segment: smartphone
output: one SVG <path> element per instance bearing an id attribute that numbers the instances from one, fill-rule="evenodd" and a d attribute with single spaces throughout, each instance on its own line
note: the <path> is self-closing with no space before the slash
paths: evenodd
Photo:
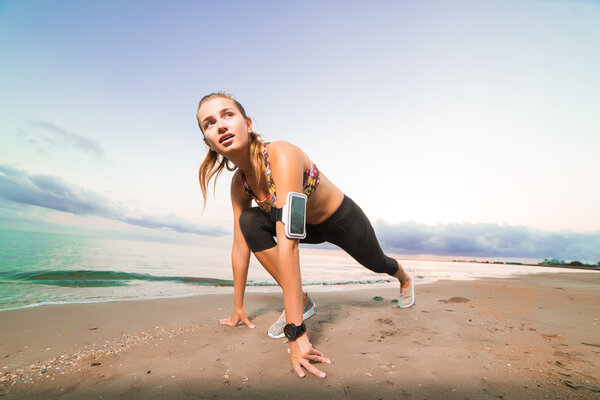
<path id="1" fill-rule="evenodd" d="M 285 233 L 288 238 L 297 239 L 304 239 L 306 236 L 306 210 L 307 196 L 301 193 L 293 192 L 289 192 L 287 196 L 286 204 L 283 208 L 282 222 L 284 222 L 285 228 Z"/>

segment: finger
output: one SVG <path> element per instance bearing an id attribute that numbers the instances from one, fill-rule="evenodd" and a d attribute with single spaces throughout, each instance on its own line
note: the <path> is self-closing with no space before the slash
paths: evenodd
<path id="1" fill-rule="evenodd" d="M 300 361 L 301 365 L 309 372 L 316 376 L 321 378 L 325 378 L 326 377 L 326 373 L 321 371 L 318 369 L 307 360 L 304 360 Z"/>
<path id="2" fill-rule="evenodd" d="M 311 361 L 321 363 L 330 364 L 331 362 L 330 360 L 322 356 L 312 355 L 308 355 L 307 359 L 308 358 Z"/>
<path id="3" fill-rule="evenodd" d="M 299 377 L 303 378 L 305 377 L 305 373 L 299 363 L 295 362 L 293 362 L 293 367 L 295 371 Z"/>
<path id="4" fill-rule="evenodd" d="M 312 347 L 309 353 L 309 354 L 316 355 L 323 357 L 323 354 L 319 351 L 313 348 Z"/>
<path id="5" fill-rule="evenodd" d="M 254 329 L 255 327 L 256 326 L 247 319 L 249 318 L 245 318 L 242 320 L 244 324 L 246 324 L 249 328 Z"/>

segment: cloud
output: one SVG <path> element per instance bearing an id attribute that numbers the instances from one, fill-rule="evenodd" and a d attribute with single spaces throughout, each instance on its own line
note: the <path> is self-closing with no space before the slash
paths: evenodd
<path id="1" fill-rule="evenodd" d="M 407 254 L 427 254 L 465 256 L 533 258 L 555 258 L 565 260 L 585 260 L 594 262 L 600 260 L 600 231 L 588 233 L 581 233 L 570 231 L 549 232 L 521 226 L 489 224 L 454 223 L 448 224 L 427 225 L 414 222 L 391 224 L 378 219 L 374 226 L 381 244 L 386 250 Z"/>
<path id="2" fill-rule="evenodd" d="M 91 138 L 70 132 L 65 129 L 44 121 L 30 121 L 25 129 L 19 129 L 18 133 L 22 136 L 28 139 L 31 144 L 40 152 L 47 153 L 47 147 L 50 146 L 58 148 L 73 148 L 79 151 L 93 155 L 97 157 L 104 157 L 105 151 L 98 142 Z"/>
<path id="3" fill-rule="evenodd" d="M 32 175 L 26 171 L 5 165 L 0 165 L 0 196 L 15 203 L 31 205 L 84 216 L 97 216 L 119 221 L 146 228 L 163 229 L 170 229 L 177 232 L 217 236 L 229 235 L 228 231 L 216 226 L 212 226 L 193 224 L 174 215 L 160 216 L 131 216 L 107 198 L 99 194 L 72 184 L 59 177 L 43 175 Z"/>
<path id="4" fill-rule="evenodd" d="M 600 260 L 600 231 L 589 233 L 579 233 L 571 231 L 548 232 L 521 226 L 461 223 L 429 225 L 417 223 L 412 221 L 396 224 L 391 224 L 383 220 L 377 220 L 374 226 L 381 245 L 385 250 L 405 254 L 431 254 L 447 256 L 500 257 L 529 258 L 555 258 L 565 260 L 596 261 Z M 229 236 L 230 232 L 217 226 L 197 225 L 172 214 L 164 216 L 129 215 L 120 207 L 105 197 L 93 191 L 71 184 L 60 177 L 30 174 L 26 171 L 6 165 L 0 165 L 0 196 L 15 203 L 36 206 L 83 216 L 97 216 L 127 223 L 131 225 L 156 229 L 168 229 L 178 232 L 217 236 Z"/>

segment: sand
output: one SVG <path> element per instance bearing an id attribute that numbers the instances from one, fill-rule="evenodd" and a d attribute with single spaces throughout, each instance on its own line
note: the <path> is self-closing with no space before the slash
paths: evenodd
<path id="1" fill-rule="evenodd" d="M 600 272 L 524 275 L 503 279 L 485 279 L 474 281 L 442 281 L 417 287 L 417 304 L 409 310 L 398 309 L 392 301 L 395 289 L 373 289 L 315 292 L 311 296 L 320 309 L 307 323 L 311 343 L 333 361 L 320 367 L 329 375 L 324 380 L 310 375 L 299 379 L 292 370 L 286 350 L 285 339 L 270 339 L 265 333 L 283 307 L 280 293 L 249 293 L 245 306 L 257 328 L 218 326 L 219 319 L 227 316 L 232 306 L 232 295 L 209 295 L 175 299 L 50 306 L 0 312 L 0 398 L 123 399 L 224 399 L 231 398 L 296 399 L 513 399 L 600 398 Z"/>

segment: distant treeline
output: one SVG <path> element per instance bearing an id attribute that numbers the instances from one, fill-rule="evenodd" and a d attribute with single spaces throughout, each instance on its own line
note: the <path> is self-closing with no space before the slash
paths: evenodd
<path id="1" fill-rule="evenodd" d="M 599 261 L 595 264 L 589 264 L 583 263 L 579 261 L 572 261 L 568 262 L 560 260 L 554 259 L 546 259 L 540 263 L 538 264 L 543 265 L 551 265 L 572 266 L 583 266 L 600 267 L 600 261 Z"/>
<path id="2" fill-rule="evenodd" d="M 600 260 L 595 264 L 589 264 L 578 261 L 573 261 L 567 262 L 562 260 L 552 259 L 543 259 L 545 260 L 536 264 L 532 264 L 519 262 L 497 261 L 484 261 L 472 259 L 465 260 L 463 259 L 454 259 L 453 262 L 460 262 L 481 263 L 494 264 L 517 265 L 535 265 L 552 266 L 575 267 L 600 268 Z"/>

